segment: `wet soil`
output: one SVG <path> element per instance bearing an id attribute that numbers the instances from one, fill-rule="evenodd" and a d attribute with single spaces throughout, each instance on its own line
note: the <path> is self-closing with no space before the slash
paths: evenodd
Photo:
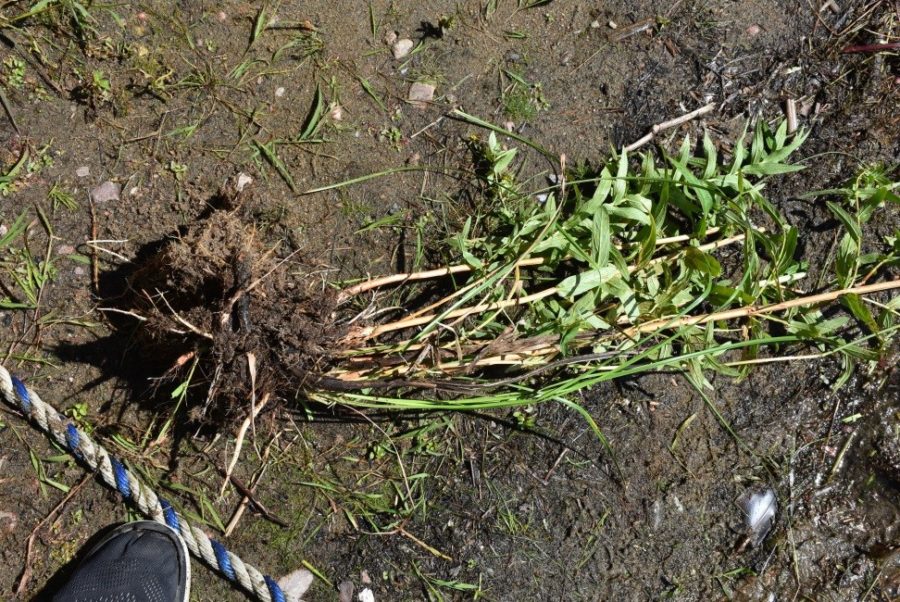
<path id="1" fill-rule="evenodd" d="M 776 118 L 789 98 L 797 101 L 800 124 L 810 129 L 808 170 L 772 181 L 768 196 L 803 234 L 801 249 L 816 275 L 833 257 L 837 226 L 825 208 L 800 194 L 841 184 L 864 164 L 895 164 L 900 150 L 896 54 L 841 55 L 840 48 L 898 34 L 895 2 L 830 3 L 694 0 L 667 2 L 529 2 L 294 2 L 266 5 L 269 28 L 254 37 L 260 6 L 245 2 L 161 2 L 91 7 L 87 27 L 60 9 L 3 30 L 3 91 L 16 124 L 4 119 L 0 155 L 6 173 L 26 149 L 34 160 L 0 200 L 0 224 L 9 227 L 22 212 L 31 222 L 25 241 L 38 260 L 52 257 L 55 270 L 36 311 L 0 310 L 2 362 L 58 407 L 68 411 L 218 537 L 241 498 L 235 490 L 218 495 L 238 424 L 247 410 L 248 352 L 257 359 L 261 387 L 283 402 L 300 386 L 272 364 L 306 368 L 309 358 L 325 357 L 340 332 L 332 328 L 334 282 L 414 268 L 444 259 L 418 241 L 439 241 L 472 210 L 467 140 L 485 133 L 446 116 L 451 107 L 509 127 L 569 160 L 596 162 L 658 123 L 711 101 L 717 111 L 658 140 L 661 146 L 704 127 L 725 148 L 749 118 Z M 580 398 L 615 447 L 617 468 L 580 418 L 560 406 L 538 406 L 527 419 L 513 415 L 357 416 L 277 402 L 258 418 L 236 473 L 285 527 L 250 509 L 225 542 L 243 557 L 277 576 L 308 563 L 322 573 L 306 599 L 336 600 L 339 582 L 372 588 L 377 600 L 461 599 L 516 600 L 896 599 L 900 594 L 900 381 L 894 356 L 832 391 L 844 369 L 837 360 L 764 366 L 740 382 L 716 377 L 706 400 L 677 374 L 658 374 L 599 388 Z M 10 599 L 25 570 L 23 598 L 49 591 L 93 532 L 130 516 L 117 496 L 88 481 L 51 519 L 44 520 L 85 474 L 6 407 L 0 415 L 0 599 Z M 775 526 L 757 546 L 747 542 L 742 501 L 749 493 L 773 489 L 778 503 Z M 243 598 L 195 563 L 195 601 Z M 189 388 L 186 407 L 174 393 L 201 352 L 212 358 Z M 416 80 L 436 85 L 434 102 L 414 106 L 404 100 Z M 393 32 L 422 46 L 396 60 L 384 39 Z M 311 194 L 303 192 L 372 173 L 429 165 Z M 120 199 L 90 202 L 91 191 L 105 180 L 119 185 Z M 891 235 L 900 225 L 897 209 L 873 225 L 873 236 Z M 319 87 L 325 115 L 321 128 L 307 132 Z M 274 268 L 245 305 L 238 292 Z M 75 209 L 52 201 L 54 187 L 71 193 Z M 521 167 L 526 175 L 545 169 L 534 157 Z M 239 173 L 253 178 L 243 193 L 234 191 Z M 16 3 L 1 10 L 7 18 L 23 8 Z M 4 296 L 17 292 L 3 273 Z M 50 242 L 36 208 L 53 230 Z"/>

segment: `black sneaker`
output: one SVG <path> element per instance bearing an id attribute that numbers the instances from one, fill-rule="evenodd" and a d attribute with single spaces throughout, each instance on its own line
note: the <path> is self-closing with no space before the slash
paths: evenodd
<path id="1" fill-rule="evenodd" d="M 190 585 L 190 565 L 186 547 L 182 539 L 167 526 L 151 521 L 138 521 L 119 526 L 92 548 L 63 587 L 53 598 L 54 602 L 187 602 Z"/>

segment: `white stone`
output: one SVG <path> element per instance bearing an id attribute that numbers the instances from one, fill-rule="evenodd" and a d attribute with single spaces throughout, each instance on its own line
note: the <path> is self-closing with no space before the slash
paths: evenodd
<path id="1" fill-rule="evenodd" d="M 242 172 L 237 175 L 236 186 L 237 192 L 242 192 L 246 187 L 254 182 L 253 178 L 247 174 Z"/>
<path id="2" fill-rule="evenodd" d="M 359 602 L 375 602 L 375 598 L 374 594 L 371 589 L 365 588 L 360 591 L 357 598 Z"/>
<path id="3" fill-rule="evenodd" d="M 298 569 L 280 578 L 278 583 L 288 599 L 299 600 L 306 592 L 312 584 L 314 578 L 313 573 L 306 569 Z"/>
<path id="4" fill-rule="evenodd" d="M 414 46 L 414 42 L 410 39 L 404 38 L 396 41 L 392 46 L 392 53 L 395 59 L 399 59 L 407 56 Z"/>

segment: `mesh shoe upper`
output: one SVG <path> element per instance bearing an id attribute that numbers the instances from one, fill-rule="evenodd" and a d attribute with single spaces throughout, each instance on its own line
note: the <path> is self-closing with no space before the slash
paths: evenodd
<path id="1" fill-rule="evenodd" d="M 117 529 L 95 547 L 75 570 L 67 583 L 54 597 L 54 602 L 182 602 L 186 600 L 189 577 L 189 566 L 182 543 L 173 532 L 165 526 L 150 522 L 139 522 L 125 525 Z"/>

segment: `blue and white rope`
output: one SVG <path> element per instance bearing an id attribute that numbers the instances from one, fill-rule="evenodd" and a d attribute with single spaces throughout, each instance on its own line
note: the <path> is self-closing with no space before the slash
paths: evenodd
<path id="1" fill-rule="evenodd" d="M 57 442 L 91 470 L 98 473 L 103 483 L 116 490 L 127 500 L 134 504 L 145 516 L 170 527 L 182 537 L 191 553 L 262 602 L 297 602 L 287 596 L 273 579 L 247 564 L 217 541 L 209 537 L 199 528 L 192 525 L 177 513 L 169 503 L 140 482 L 133 473 L 68 419 L 44 401 L 21 381 L 11 375 L 0 365 L 0 395 L 8 404 L 21 411 Z"/>

